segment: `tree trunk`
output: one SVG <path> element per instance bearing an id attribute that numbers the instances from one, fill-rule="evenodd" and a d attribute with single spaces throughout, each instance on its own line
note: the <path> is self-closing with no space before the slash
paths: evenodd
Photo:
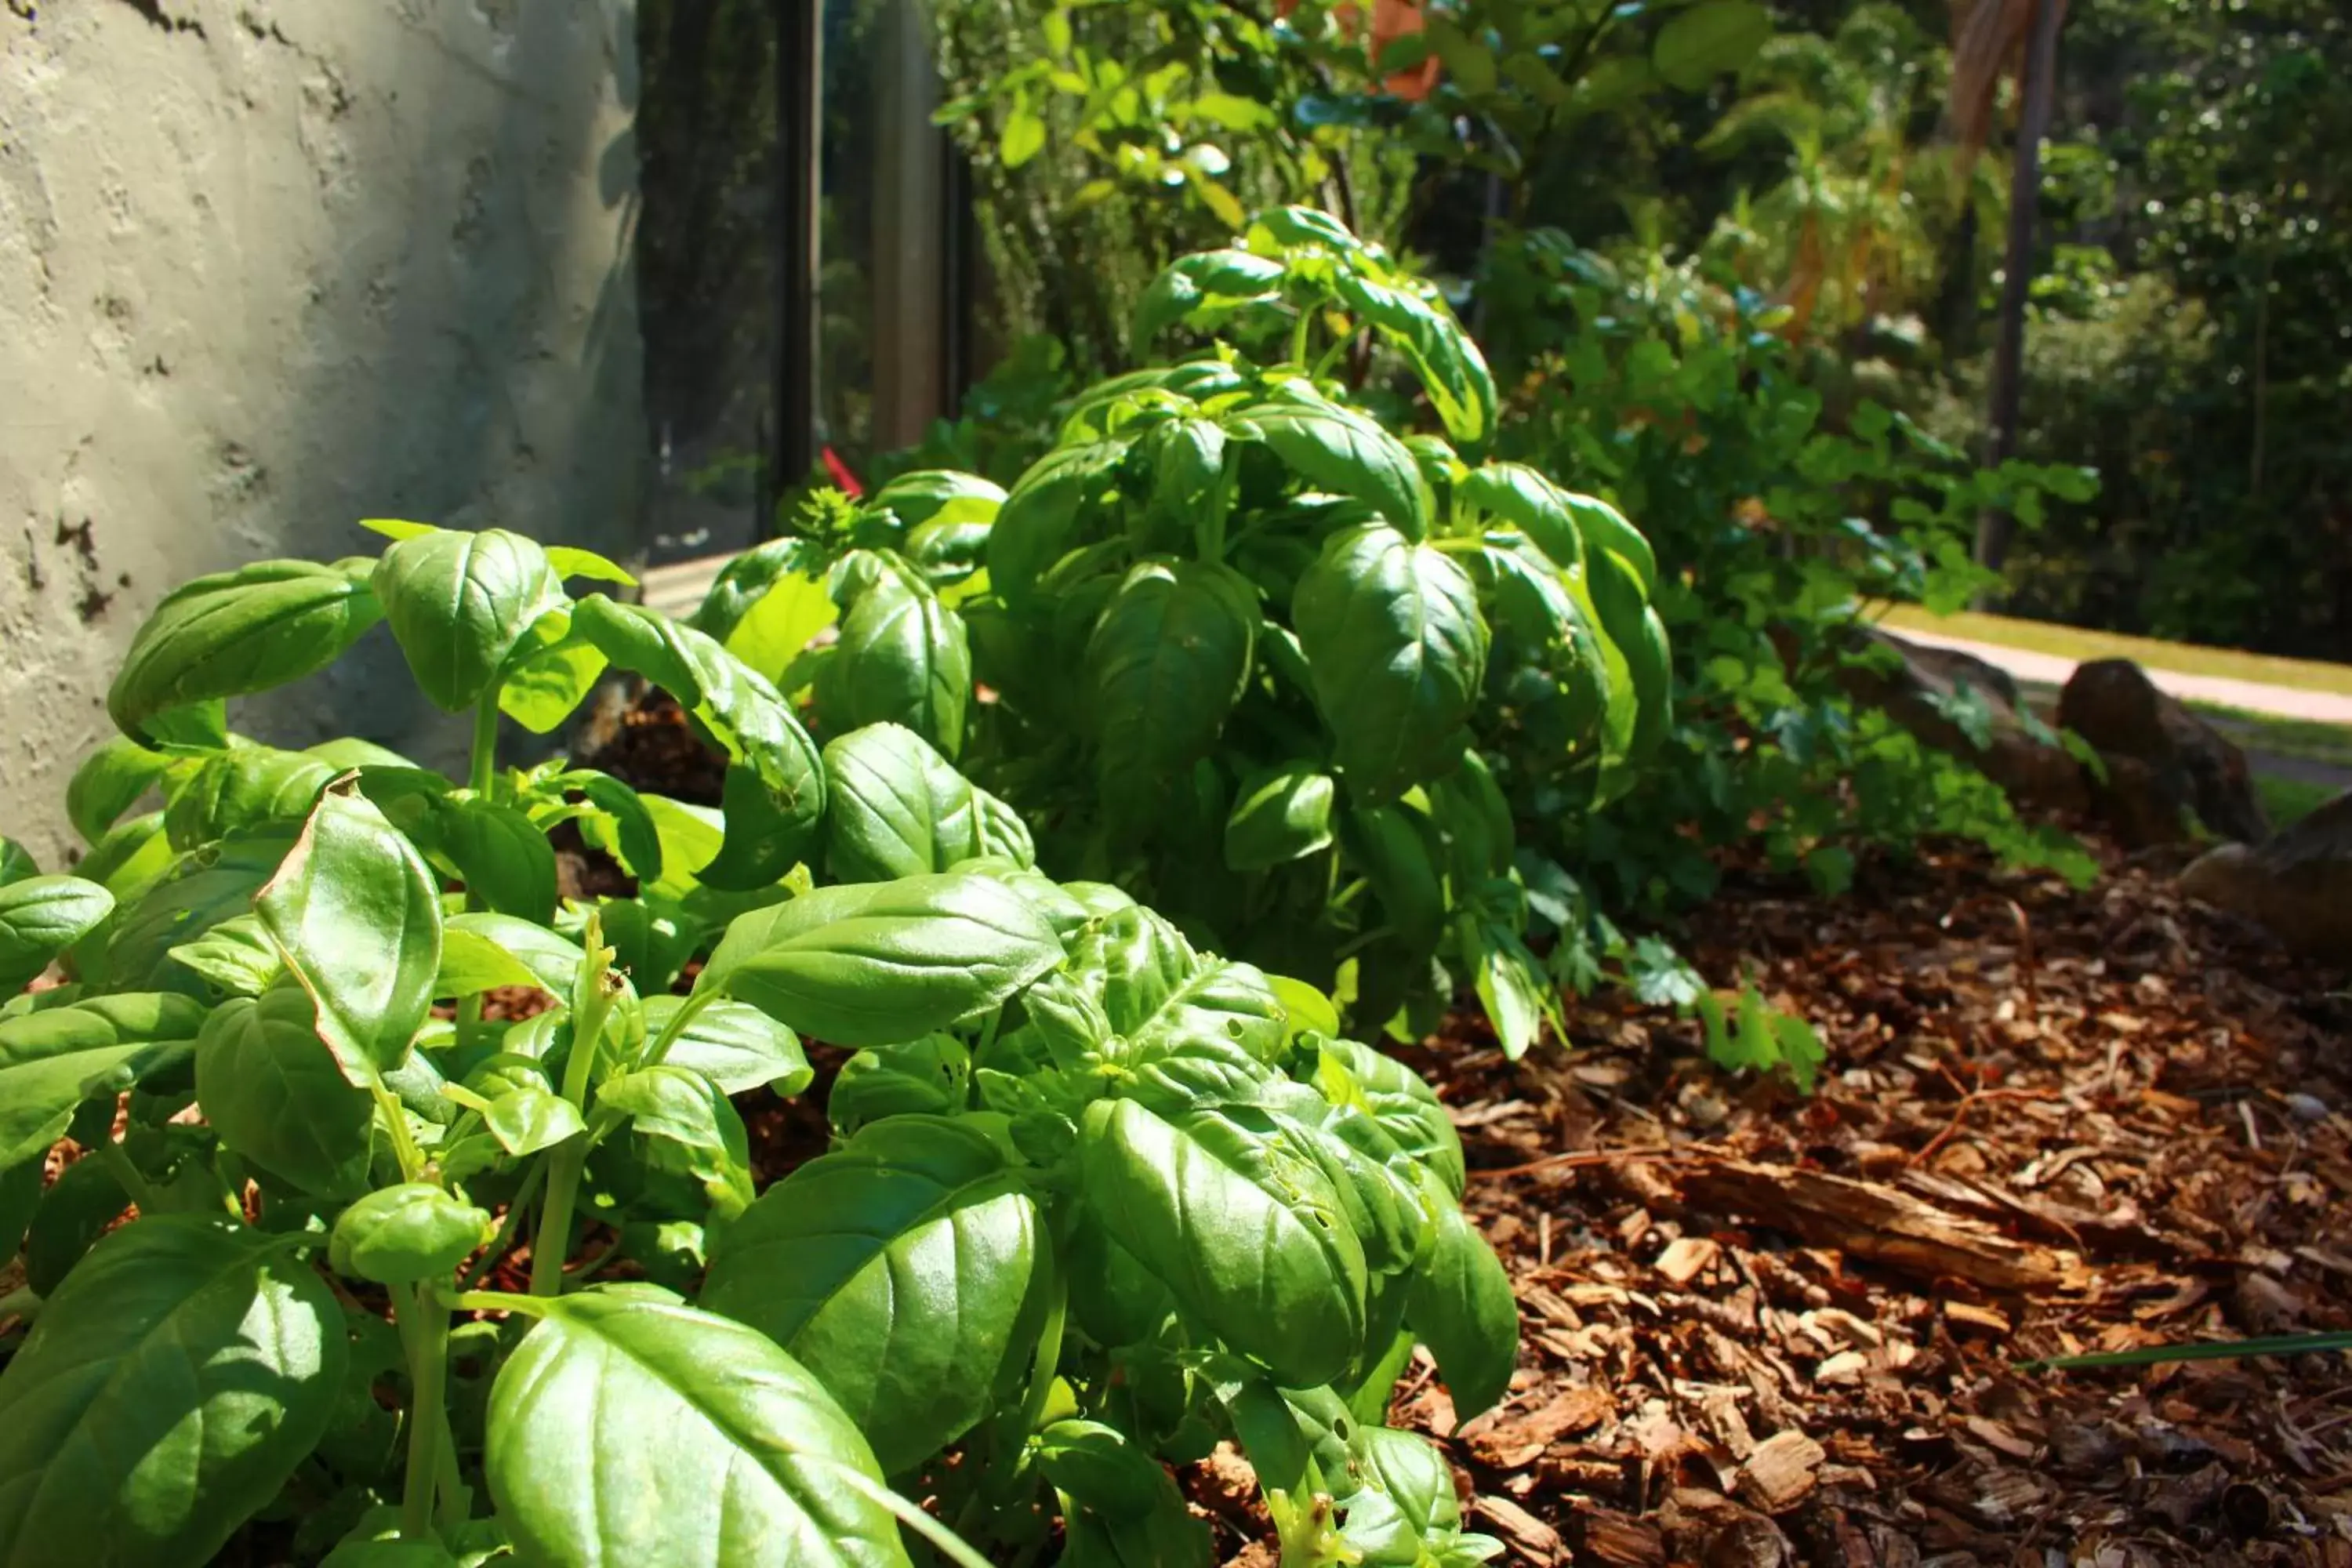
<path id="1" fill-rule="evenodd" d="M 1990 395 L 1990 462 L 1996 466 L 2014 455 L 2017 445 L 2025 312 L 2032 264 L 2034 226 L 2040 183 L 2039 150 L 2048 128 L 2054 91 L 2057 37 L 2063 16 L 2062 0 L 2036 0 L 2023 87 L 2023 100 L 2015 145 L 2003 283 Z M 1987 510 L 1979 520 L 1976 557 L 1979 564 L 1998 571 L 2005 558 L 2015 530 L 2015 518 L 2005 511 Z"/>

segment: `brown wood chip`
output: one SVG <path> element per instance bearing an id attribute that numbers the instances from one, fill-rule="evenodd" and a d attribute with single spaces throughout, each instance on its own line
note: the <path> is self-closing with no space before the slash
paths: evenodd
<path id="1" fill-rule="evenodd" d="M 1741 1468 L 1736 1487 L 1741 1496 L 1766 1513 L 1780 1513 L 1792 1508 L 1812 1490 L 1826 1453 L 1821 1445 L 1801 1431 L 1790 1429 L 1774 1435 L 1759 1445 Z"/>

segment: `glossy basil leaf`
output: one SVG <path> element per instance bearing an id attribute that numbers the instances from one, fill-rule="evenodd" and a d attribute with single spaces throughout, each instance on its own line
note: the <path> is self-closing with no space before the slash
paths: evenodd
<path id="1" fill-rule="evenodd" d="M 0 888 L 39 874 L 37 866 L 29 852 L 14 839 L 0 837 Z"/>
<path id="2" fill-rule="evenodd" d="M 289 984 L 271 988 L 257 999 L 233 997 L 218 1006 L 204 1023 L 195 1053 L 195 1091 L 208 1124 L 226 1148 L 300 1190 L 322 1195 L 344 1195 L 364 1187 L 368 1173 L 374 1109 L 370 1092 L 350 1081 L 316 1029 L 314 1008 L 303 990 Z"/>
<path id="3" fill-rule="evenodd" d="M 543 923 L 553 915 L 557 896 L 557 866 L 551 845 L 530 817 L 515 806 L 471 797 L 448 799 L 433 816 L 431 846 L 457 868 L 471 897 L 491 911 Z"/>
<path id="4" fill-rule="evenodd" d="M 1586 583 L 1601 627 L 1623 659 L 1637 708 L 1629 749 L 1636 756 L 1646 752 L 1663 738 L 1672 721 L 1674 680 L 1670 648 L 1663 622 L 1643 598 L 1636 568 L 1612 550 L 1596 550 L 1590 558 Z"/>
<path id="5" fill-rule="evenodd" d="M 550 1148 L 584 1131 L 586 1123 L 577 1106 L 543 1085 L 522 1082 L 509 1086 L 504 1092 L 490 1097 L 483 1116 L 485 1124 L 506 1153 L 520 1158 Z"/>
<path id="6" fill-rule="evenodd" d="M 1515 1061 L 1539 1039 L 1543 1026 L 1549 1021 L 1557 1032 L 1560 1026 L 1550 975 L 1510 929 L 1483 920 L 1475 923 L 1470 954 L 1476 993 L 1495 1028 L 1497 1039 L 1507 1058 Z"/>
<path id="7" fill-rule="evenodd" d="M 824 804 L 822 766 L 816 749 L 772 684 L 709 637 L 648 610 L 591 595 L 575 610 L 573 626 L 616 666 L 645 676 L 672 694 L 719 742 L 759 788 L 730 791 L 727 839 L 719 855 L 697 873 L 707 886 L 740 889 L 768 885 L 807 856 L 821 828 Z"/>
<path id="8" fill-rule="evenodd" d="M 1149 1451 L 1114 1426 L 1093 1420 L 1066 1419 L 1049 1424 L 1036 1438 L 1036 1464 L 1048 1483 L 1082 1510 L 1066 1521 L 1066 1543 L 1060 1561 L 1075 1568 L 1186 1568 L 1211 1558 L 1211 1539 L 1207 1523 L 1192 1516 L 1173 1477 Z"/>
<path id="9" fill-rule="evenodd" d="M 112 1166 L 105 1159 L 84 1157 L 65 1165 L 40 1202 L 28 1229 L 23 1227 L 25 1283 L 44 1299 L 54 1295 L 74 1268 L 131 1203 Z M 37 1192 L 41 1163 L 27 1162 L 16 1169 L 32 1171 Z M 0 1224 L 0 1237 L 5 1237 L 5 1226 Z"/>
<path id="10" fill-rule="evenodd" d="M 1221 565 L 1153 561 L 1130 570 L 1097 624 L 1085 656 L 1094 674 L 1098 776 L 1104 792 L 1134 800 L 1154 798 L 1160 784 L 1212 749 L 1249 675 L 1257 615 L 1254 591 L 1239 574 Z"/>
<path id="11" fill-rule="evenodd" d="M 110 738 L 79 765 L 68 784 L 65 805 L 68 819 L 86 842 L 95 846 L 130 808 L 151 789 L 162 782 L 173 764 L 171 758 L 144 747 L 127 736 Z"/>
<path id="12" fill-rule="evenodd" d="M 1350 1040 L 1328 1038 L 1321 1042 L 1321 1055 L 1340 1078 L 1326 1093 L 1336 1100 L 1359 1100 L 1403 1152 L 1433 1172 L 1450 1194 L 1458 1200 L 1465 1188 L 1465 1165 L 1458 1133 L 1430 1084 L 1402 1063 L 1370 1046 Z"/>
<path id="13" fill-rule="evenodd" d="M 1071 547 L 1080 521 L 1108 485 L 1130 448 L 1128 438 L 1115 437 L 1076 446 L 1058 447 L 1045 454 L 1017 480 L 1000 510 L 988 541 L 987 563 L 991 586 L 1009 605 L 1018 607 L 1035 598 L 1039 580 Z"/>
<path id="14" fill-rule="evenodd" d="M 85 998 L 68 1005 L 27 1013 L 0 1021 L 0 1171 L 37 1157 L 65 1133 L 76 1110 L 88 1099 L 110 1098 L 132 1085 L 142 1074 L 184 1058 L 205 1016 L 202 1004 L 173 994 L 140 994 Z"/>
<path id="15" fill-rule="evenodd" d="M 171 793 L 164 821 L 174 849 L 185 851 L 237 831 L 272 828 L 295 829 L 309 814 L 319 795 L 337 774 L 330 763 L 303 753 L 255 745 L 240 745 L 210 757 Z"/>
<path id="16" fill-rule="evenodd" d="M 1519 1324 L 1510 1280 L 1490 1247 L 1455 1205 L 1437 1205 L 1437 1238 L 1429 1257 L 1412 1273 L 1406 1309 L 1406 1324 L 1430 1350 L 1463 1418 L 1493 1406 L 1507 1393 L 1517 1359 Z"/>
<path id="17" fill-rule="evenodd" d="M 1617 554 L 1631 570 L 1645 600 L 1655 593 L 1657 572 L 1654 552 L 1646 538 L 1612 504 L 1599 498 L 1574 492 L 1561 492 L 1561 499 L 1591 550 L 1604 550 Z"/>
<path id="18" fill-rule="evenodd" d="M 1438 299 L 1422 294 L 1402 280 L 1382 282 L 1357 268 L 1341 268 L 1334 273 L 1333 284 L 1341 300 L 1405 354 L 1450 437 L 1467 446 L 1484 442 L 1494 431 L 1499 404 L 1493 376 L 1477 344 Z M 1484 57 L 1485 46 L 1473 46 Z"/>
<path id="19" fill-rule="evenodd" d="M 362 575 L 343 564 L 289 560 L 264 562 L 193 580 L 163 598 L 139 630 L 108 694 L 107 707 L 117 726 L 134 739 L 150 736 L 163 716 L 174 710 L 288 684 L 330 665 L 380 617 L 379 605 Z"/>
<path id="20" fill-rule="evenodd" d="M 1109 1232 L 1172 1291 L 1187 1314 L 1233 1349 L 1262 1362 L 1286 1384 L 1320 1384 L 1342 1374 L 1360 1352 L 1364 1334 L 1367 1273 L 1361 1244 L 1346 1225 L 1339 1199 L 1322 1172 L 1244 1122 L 1216 1111 L 1197 1110 L 1163 1116 L 1133 1100 L 1098 1100 L 1086 1110 L 1079 1148 L 1082 1199 Z"/>
<path id="21" fill-rule="evenodd" d="M 533 984 L 561 998 L 571 995 L 583 955 L 579 944 L 543 925 L 503 914 L 478 910 L 451 916 L 445 921 L 444 943 L 457 933 L 466 932 L 467 962 L 478 964 L 496 961 L 484 959 L 475 942 L 488 942 L 515 960 L 528 972 L 529 979 L 502 981 L 499 984 Z M 468 993 L 446 991 L 436 984 L 436 995 L 465 994 Z"/>
<path id="22" fill-rule="evenodd" d="M 1432 547 L 1413 544 L 1392 529 L 1374 522 L 1334 533 L 1299 584 L 1293 606 L 1294 626 L 1313 673 L 1317 704 L 1333 731 L 1340 771 L 1352 790 L 1370 802 L 1391 799 L 1460 752 L 1484 675 L 1488 637 L 1471 582 L 1454 560 Z"/>
<path id="23" fill-rule="evenodd" d="M 799 1041 L 793 1032 L 753 1006 L 722 999 L 702 1006 L 672 1042 L 665 1061 L 699 1074 L 730 1096 L 769 1086 L 780 1098 L 793 1098 L 808 1087 L 814 1076 Z M 645 1001 L 646 1026 L 650 1035 L 661 1035 L 685 997 L 650 994 Z"/>
<path id="24" fill-rule="evenodd" d="M 1039 912 L 1005 886 L 985 876 L 952 873 L 821 889 L 782 904 L 753 911 L 733 921 L 698 981 L 696 990 L 715 989 L 755 1006 L 805 1037 L 853 1047 L 907 1039 L 940 1029 L 1001 1003 L 1062 961 L 1062 945 Z"/>
<path id="25" fill-rule="evenodd" d="M 1358 499 L 1370 507 L 1408 539 L 1419 540 L 1427 531 L 1427 495 L 1412 454 L 1378 423 L 1355 412 L 1329 405 L 1270 403 L 1251 406 L 1228 424 L 1236 436 L 1252 436 L 1265 442 L 1308 487 Z"/>
<path id="26" fill-rule="evenodd" d="M 865 503 L 868 510 L 888 510 L 909 532 L 932 523 L 959 524 L 992 522 L 1007 494 L 994 483 L 977 475 L 944 469 L 922 469 L 898 475 L 872 494 Z"/>
<path id="27" fill-rule="evenodd" d="M 1328 846 L 1333 840 L 1332 812 L 1337 786 L 1330 775 L 1311 764 L 1299 763 L 1261 773 L 1243 785 L 1224 826 L 1224 862 L 1230 869 L 1245 872 L 1268 869 L 1303 858 Z"/>
<path id="28" fill-rule="evenodd" d="M 432 1184 L 412 1181 L 369 1193 L 338 1216 L 330 1238 L 330 1261 L 337 1273 L 389 1286 L 446 1279 L 459 1263 L 488 1241 L 498 1227 L 490 1215 Z"/>
<path id="29" fill-rule="evenodd" d="M 826 1112 L 837 1133 L 846 1136 L 887 1117 L 912 1114 L 948 1115 L 962 1111 L 968 1102 L 971 1073 L 971 1053 L 951 1035 L 933 1034 L 913 1041 L 861 1049 L 843 1065 L 826 1096 Z"/>
<path id="30" fill-rule="evenodd" d="M 659 832 L 641 794 L 621 780 L 593 770 L 572 769 L 561 775 L 564 788 L 581 793 L 593 811 L 608 824 L 614 853 L 630 874 L 645 883 L 659 882 L 665 873 L 664 852 Z"/>
<path id="31" fill-rule="evenodd" d="M 838 640 L 814 682 L 818 710 L 826 729 L 845 731 L 878 722 L 901 723 L 951 757 L 961 750 L 972 683 L 971 658 L 962 620 L 944 606 L 920 574 L 889 552 L 861 552 L 850 557 L 835 578 L 835 594 L 843 607 Z"/>
<path id="32" fill-rule="evenodd" d="M 713 1082 L 685 1067 L 664 1064 L 619 1073 L 605 1079 L 597 1092 L 598 1106 L 625 1116 L 637 1134 L 667 1145 L 670 1163 L 699 1183 L 715 1212 L 727 1219 L 741 1214 L 753 1199 L 747 1134 L 739 1114 Z"/>
<path id="33" fill-rule="evenodd" d="M 628 587 L 636 586 L 638 580 L 632 573 L 602 554 L 581 547 L 563 545 L 547 545 L 544 553 L 551 568 L 562 578 L 583 578 Z"/>
<path id="34" fill-rule="evenodd" d="M 1517 462 L 1491 462 L 1465 476 L 1456 488 L 1456 499 L 1517 526 L 1555 567 L 1565 572 L 1581 571 L 1585 561 L 1584 542 L 1571 510 L 1570 495 L 1538 470 Z"/>
<path id="35" fill-rule="evenodd" d="M 421 690 L 445 711 L 471 708 L 541 617 L 565 609 L 570 603 L 545 552 L 536 542 L 504 530 L 472 531 L 436 529 L 395 542 L 379 557 L 370 583 Z"/>
<path id="36" fill-rule="evenodd" d="M 867 1436 L 885 1471 L 897 1474 L 929 1458 L 990 1413 L 1001 1381 L 1022 1361 L 1024 1310 L 1045 1244 L 1040 1211 L 996 1144 L 956 1120 L 909 1116 L 876 1122 L 838 1151 L 808 1163 L 774 1185 L 720 1237 L 702 1298 L 706 1305 L 761 1330 L 817 1376 Z"/>
<path id="37" fill-rule="evenodd" d="M 636 899 L 606 899 L 596 904 L 601 914 L 604 941 L 615 951 L 614 965 L 630 977 L 640 993 L 649 997 L 668 990 L 687 962 L 694 956 L 705 933 L 700 922 L 688 916 L 677 902 L 652 895 Z"/>
<path id="38" fill-rule="evenodd" d="M 1148 343 L 1167 328 L 1181 323 L 1201 331 L 1215 327 L 1241 308 L 1276 300 L 1286 271 L 1282 262 L 1241 249 L 1222 249 L 1191 254 L 1178 258 L 1154 277 L 1138 305 L 1133 334 L 1138 344 Z"/>
<path id="39" fill-rule="evenodd" d="M 445 926 L 440 958 L 432 992 L 436 998 L 460 998 L 507 986 L 552 990 L 520 958 L 478 931 L 458 928 L 453 921 Z"/>
<path id="40" fill-rule="evenodd" d="M 316 1005 L 316 1027 L 353 1084 L 400 1066 L 429 1012 L 441 949 L 442 921 L 437 889 L 417 852 L 374 805 L 362 796 L 331 792 L 321 798 L 298 842 L 253 905 L 265 929 L 285 954 L 289 969 Z"/>
<path id="41" fill-rule="evenodd" d="M 340 773 L 362 768 L 384 768 L 415 770 L 416 765 L 413 761 L 380 744 L 357 737 L 339 736 L 307 748 L 306 754 L 326 763 Z"/>
<path id="42" fill-rule="evenodd" d="M 687 898 L 700 889 L 695 874 L 712 861 L 724 839 L 725 824 L 720 811 L 646 793 L 639 797 L 660 843 L 663 870 L 660 877 L 640 886 L 642 890 L 674 899 Z"/>
<path id="43" fill-rule="evenodd" d="M 324 1282 L 278 1238 L 217 1218 L 150 1215 L 103 1238 L 65 1280 L 0 1378 L 0 1561 L 54 1562 L 65 1542 L 71 1561 L 96 1568 L 195 1568 L 208 1561 L 244 1521 L 269 1502 L 324 1434 L 341 1384 L 346 1351 L 341 1311 Z"/>
<path id="44" fill-rule="evenodd" d="M 732 654 L 772 681 L 783 683 L 786 671 L 822 629 L 835 623 L 838 612 L 829 594 L 830 562 L 825 547 L 814 541 L 790 537 L 764 542 L 727 563 L 688 624 L 719 641 Z"/>
<path id="45" fill-rule="evenodd" d="M 584 1292 L 555 1299 L 499 1373 L 488 1398 L 484 1474 L 520 1560 L 547 1568 L 908 1568 L 893 1517 L 872 1497 L 881 1479 L 866 1440 L 814 1377 L 759 1331 L 641 1288 Z"/>
<path id="46" fill-rule="evenodd" d="M 1073 1218 L 1064 1266 L 1070 1313 L 1079 1328 L 1098 1344 L 1113 1349 L 1140 1342 L 1157 1333 L 1175 1309 L 1174 1297 L 1128 1249 L 1111 1237 L 1093 1214 L 1082 1209 Z"/>
<path id="47" fill-rule="evenodd" d="M 1282 1044 L 1284 1010 L 1265 975 L 1254 966 L 1197 952 L 1171 922 L 1149 910 L 1131 906 L 1103 917 L 1078 940 L 1074 969 L 1098 1001 L 1110 1028 L 1128 1041 L 1130 1062 L 1172 1054 L 1205 1040 L 1259 1061 L 1271 1061 Z"/>
<path id="48" fill-rule="evenodd" d="M 604 655 L 583 639 L 566 635 L 535 646 L 529 640 L 520 645 L 499 676 L 499 710 L 535 734 L 548 734 L 562 726 L 591 694 L 606 668 Z M 533 638 L 543 637 L 543 631 L 534 631 Z"/>
<path id="49" fill-rule="evenodd" d="M 114 910 L 114 900 L 104 887 L 70 875 L 46 875 L 26 878 L 0 887 L 0 997 L 15 994 L 38 975 L 55 957 L 95 929 Z"/>
<path id="50" fill-rule="evenodd" d="M 190 942 L 169 949 L 170 958 L 198 976 L 219 995 L 257 996 L 285 975 L 283 956 L 263 931 L 257 917 L 247 913 L 220 922 Z"/>
<path id="51" fill-rule="evenodd" d="M 271 832 L 235 837 L 167 861 L 168 868 L 134 893 L 119 910 L 107 933 L 102 972 L 110 989 L 203 989 L 203 984 L 169 956 L 171 949 L 197 938 L 222 921 L 251 912 L 254 897 L 275 873 L 292 847 L 292 837 Z M 108 870 L 108 881 L 125 880 L 168 854 L 160 813 L 121 824 L 83 864 L 86 871 L 118 847 L 123 858 Z"/>
<path id="52" fill-rule="evenodd" d="M 823 753 L 830 804 L 826 830 L 828 863 L 835 876 L 845 880 L 873 880 L 944 871 L 958 863 L 992 851 L 983 839 L 990 826 L 1007 819 L 1019 826 L 1008 808 L 973 785 L 921 737 L 898 724 L 872 725 L 831 741 Z"/>

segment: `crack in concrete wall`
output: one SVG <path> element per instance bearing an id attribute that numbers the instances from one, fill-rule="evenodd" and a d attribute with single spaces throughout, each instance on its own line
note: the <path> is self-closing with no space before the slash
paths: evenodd
<path id="1" fill-rule="evenodd" d="M 373 515 L 504 527 L 626 554 L 639 541 L 645 447 L 631 241 L 635 215 L 634 16 L 626 1 L 404 0 L 347 6 L 246 0 L 125 0 L 92 6 L 7 0 L 0 16 L 0 828 L 57 867 L 72 852 L 60 802 L 71 769 L 108 734 L 104 687 L 137 625 L 160 596 L 186 577 L 272 555 L 342 556 L 379 546 L 355 521 Z M 280 694 L 232 706 L 245 732 L 289 742 L 352 731 L 431 757 L 453 744 L 458 729 L 412 698 L 395 652 L 380 631 L 334 670 Z"/>

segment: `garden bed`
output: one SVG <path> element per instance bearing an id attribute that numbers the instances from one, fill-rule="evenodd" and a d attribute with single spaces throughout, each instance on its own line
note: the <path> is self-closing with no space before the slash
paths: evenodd
<path id="1" fill-rule="evenodd" d="M 2022 1370 L 2028 1360 L 2202 1340 L 2352 1329 L 2352 1078 L 2341 1053 L 2352 1005 L 2251 929 L 2173 897 L 2160 868 L 2107 852 L 2102 881 L 2084 892 L 1959 847 L 1866 861 L 1850 896 L 1823 902 L 1801 882 L 1738 865 L 1686 935 L 1687 952 L 1717 985 L 1748 973 L 1770 1001 L 1813 1022 L 1831 1058 L 1815 1095 L 1728 1077 L 1706 1061 L 1696 1020 L 1609 996 L 1577 1010 L 1569 1051 L 1545 1047 L 1514 1065 L 1463 1015 L 1408 1057 L 1451 1107 L 1473 1170 L 1468 1205 L 1508 1266 L 1521 1304 L 1521 1364 L 1504 1406 L 1463 1425 L 1424 1356 L 1401 1388 L 1392 1419 L 1442 1440 L 1479 1527 L 1529 1563 L 2004 1562 L 2052 1549 L 2077 1561 L 2352 1560 L 2352 1393 L 2335 1357 L 2198 1362 L 2089 1373 Z M 1223 1561 L 1271 1566 L 1270 1531 L 1229 1451 L 1186 1478 L 1195 1506 L 1216 1521 Z M 821 1093 L 746 1107 L 763 1185 L 824 1147 Z M 649 789 L 673 783 L 632 760 L 679 767 L 692 742 L 671 710 L 634 710 L 627 754 L 597 759 Z"/>

